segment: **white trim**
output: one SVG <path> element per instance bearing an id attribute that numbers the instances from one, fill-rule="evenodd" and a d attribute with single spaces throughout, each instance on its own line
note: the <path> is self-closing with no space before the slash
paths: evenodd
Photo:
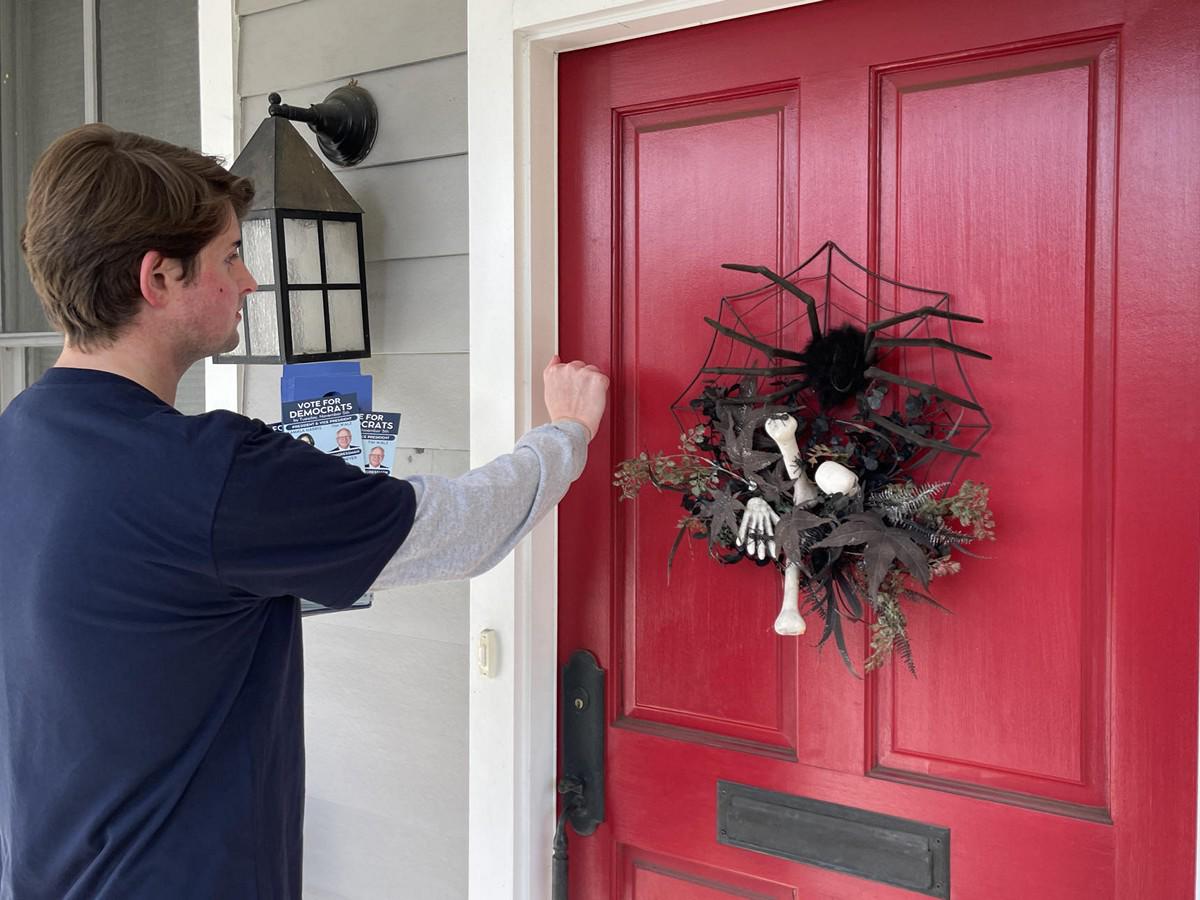
<path id="1" fill-rule="evenodd" d="M 237 151 L 239 116 L 235 68 L 238 26 L 234 0 L 198 0 L 198 41 L 202 152 L 220 157 L 231 165 Z M 215 365 L 210 358 L 205 360 L 205 405 L 207 410 L 222 409 L 240 411 L 239 371 L 243 366 L 230 364 Z"/>
<path id="2" fill-rule="evenodd" d="M 26 372 L 26 355 L 24 346 L 0 344 L 0 413 L 4 410 L 8 405 L 25 388 Z"/>
<path id="3" fill-rule="evenodd" d="M 82 31 L 83 57 L 84 123 L 94 123 L 100 121 L 100 65 L 97 0 L 82 0 L 83 33 Z"/>
<path id="4" fill-rule="evenodd" d="M 7 348 L 48 347 L 61 347 L 63 343 L 63 334 L 56 332 L 17 332 L 15 333 L 0 333 L 0 347 Z"/>
<path id="5" fill-rule="evenodd" d="M 63 341 L 62 334 L 55 332 L 25 332 L 23 333 L 0 333 L 0 411 L 4 410 L 12 400 L 28 386 L 28 372 L 27 365 L 29 358 L 27 349 L 48 347 L 61 348 Z"/>
<path id="6" fill-rule="evenodd" d="M 468 113 L 470 276 L 470 367 L 471 465 L 477 465 L 509 450 L 519 433 L 546 416 L 540 400 L 540 367 L 557 345 L 556 248 L 556 53 L 800 4 L 753 0 L 508 0 L 468 0 Z M 550 855 L 554 810 L 557 609 L 555 522 L 543 524 L 506 562 L 471 583 L 471 635 L 492 627 L 499 637 L 499 668 L 491 678 L 480 677 L 470 659 L 469 832 L 469 895 L 472 900 L 526 900 L 550 896 Z"/>

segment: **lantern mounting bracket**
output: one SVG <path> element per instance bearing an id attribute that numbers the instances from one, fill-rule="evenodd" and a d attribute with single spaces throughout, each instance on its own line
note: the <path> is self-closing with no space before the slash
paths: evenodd
<path id="1" fill-rule="evenodd" d="M 371 150 L 377 133 L 378 118 L 376 105 L 369 92 L 352 80 L 349 84 L 336 88 L 321 102 L 305 108 L 284 104 L 279 93 L 271 93 L 268 98 L 270 115 L 307 123 L 310 129 L 316 133 L 319 147 L 326 158 L 342 166 L 352 166 L 362 161 Z"/>

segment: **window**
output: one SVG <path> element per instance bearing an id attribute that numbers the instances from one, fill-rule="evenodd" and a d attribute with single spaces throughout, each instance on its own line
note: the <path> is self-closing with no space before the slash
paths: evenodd
<path id="1" fill-rule="evenodd" d="M 197 31 L 197 0 L 0 0 L 0 408 L 53 364 L 61 347 L 61 338 L 50 329 L 21 258 L 18 241 L 30 173 L 39 154 L 58 134 L 87 121 L 98 121 L 197 148 L 200 137 Z M 185 374 L 175 403 L 182 412 L 195 413 L 204 410 L 204 374 L 202 361 Z"/>

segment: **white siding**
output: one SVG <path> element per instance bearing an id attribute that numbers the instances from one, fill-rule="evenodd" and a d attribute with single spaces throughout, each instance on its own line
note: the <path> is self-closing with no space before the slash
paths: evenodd
<path id="1" fill-rule="evenodd" d="M 374 379 L 374 407 L 403 413 L 395 472 L 458 475 L 468 468 L 468 356 L 465 0 L 240 0 L 239 92 L 243 143 L 266 114 L 266 94 L 277 90 L 292 105 L 309 105 L 352 77 L 371 92 L 379 108 L 380 130 L 370 157 L 358 167 L 336 173 L 363 208 L 374 357 L 361 365 Z M 311 900 L 363 900 L 402 897 L 454 900 L 467 894 L 467 717 L 470 664 L 466 583 L 456 583 L 378 593 L 374 608 L 305 619 L 307 782 L 305 897 Z M 244 408 L 247 414 L 274 422 L 279 416 L 279 366 L 245 367 Z"/>

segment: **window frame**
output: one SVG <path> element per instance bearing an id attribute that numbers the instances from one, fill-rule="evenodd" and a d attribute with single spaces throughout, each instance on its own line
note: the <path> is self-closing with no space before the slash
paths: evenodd
<path id="1" fill-rule="evenodd" d="M 20 78 L 5 79 L 6 95 L 0 103 L 0 199 L 0 271 L 0 411 L 29 384 L 28 365 L 31 350 L 48 347 L 62 348 L 63 336 L 56 332 L 7 332 L 3 330 L 8 299 L 17 293 L 16 282 L 20 265 L 15 224 L 17 220 L 16 159 L 16 110 L 15 94 Z M 83 18 L 83 64 L 84 124 L 99 121 L 99 57 L 98 0 L 80 0 L 80 12 Z M 5 72 L 20 71 L 19 48 L 14 27 L 0 28 L 0 68 Z M 16 0 L 0 0 L 0 22 L 14 23 L 16 17 Z"/>

